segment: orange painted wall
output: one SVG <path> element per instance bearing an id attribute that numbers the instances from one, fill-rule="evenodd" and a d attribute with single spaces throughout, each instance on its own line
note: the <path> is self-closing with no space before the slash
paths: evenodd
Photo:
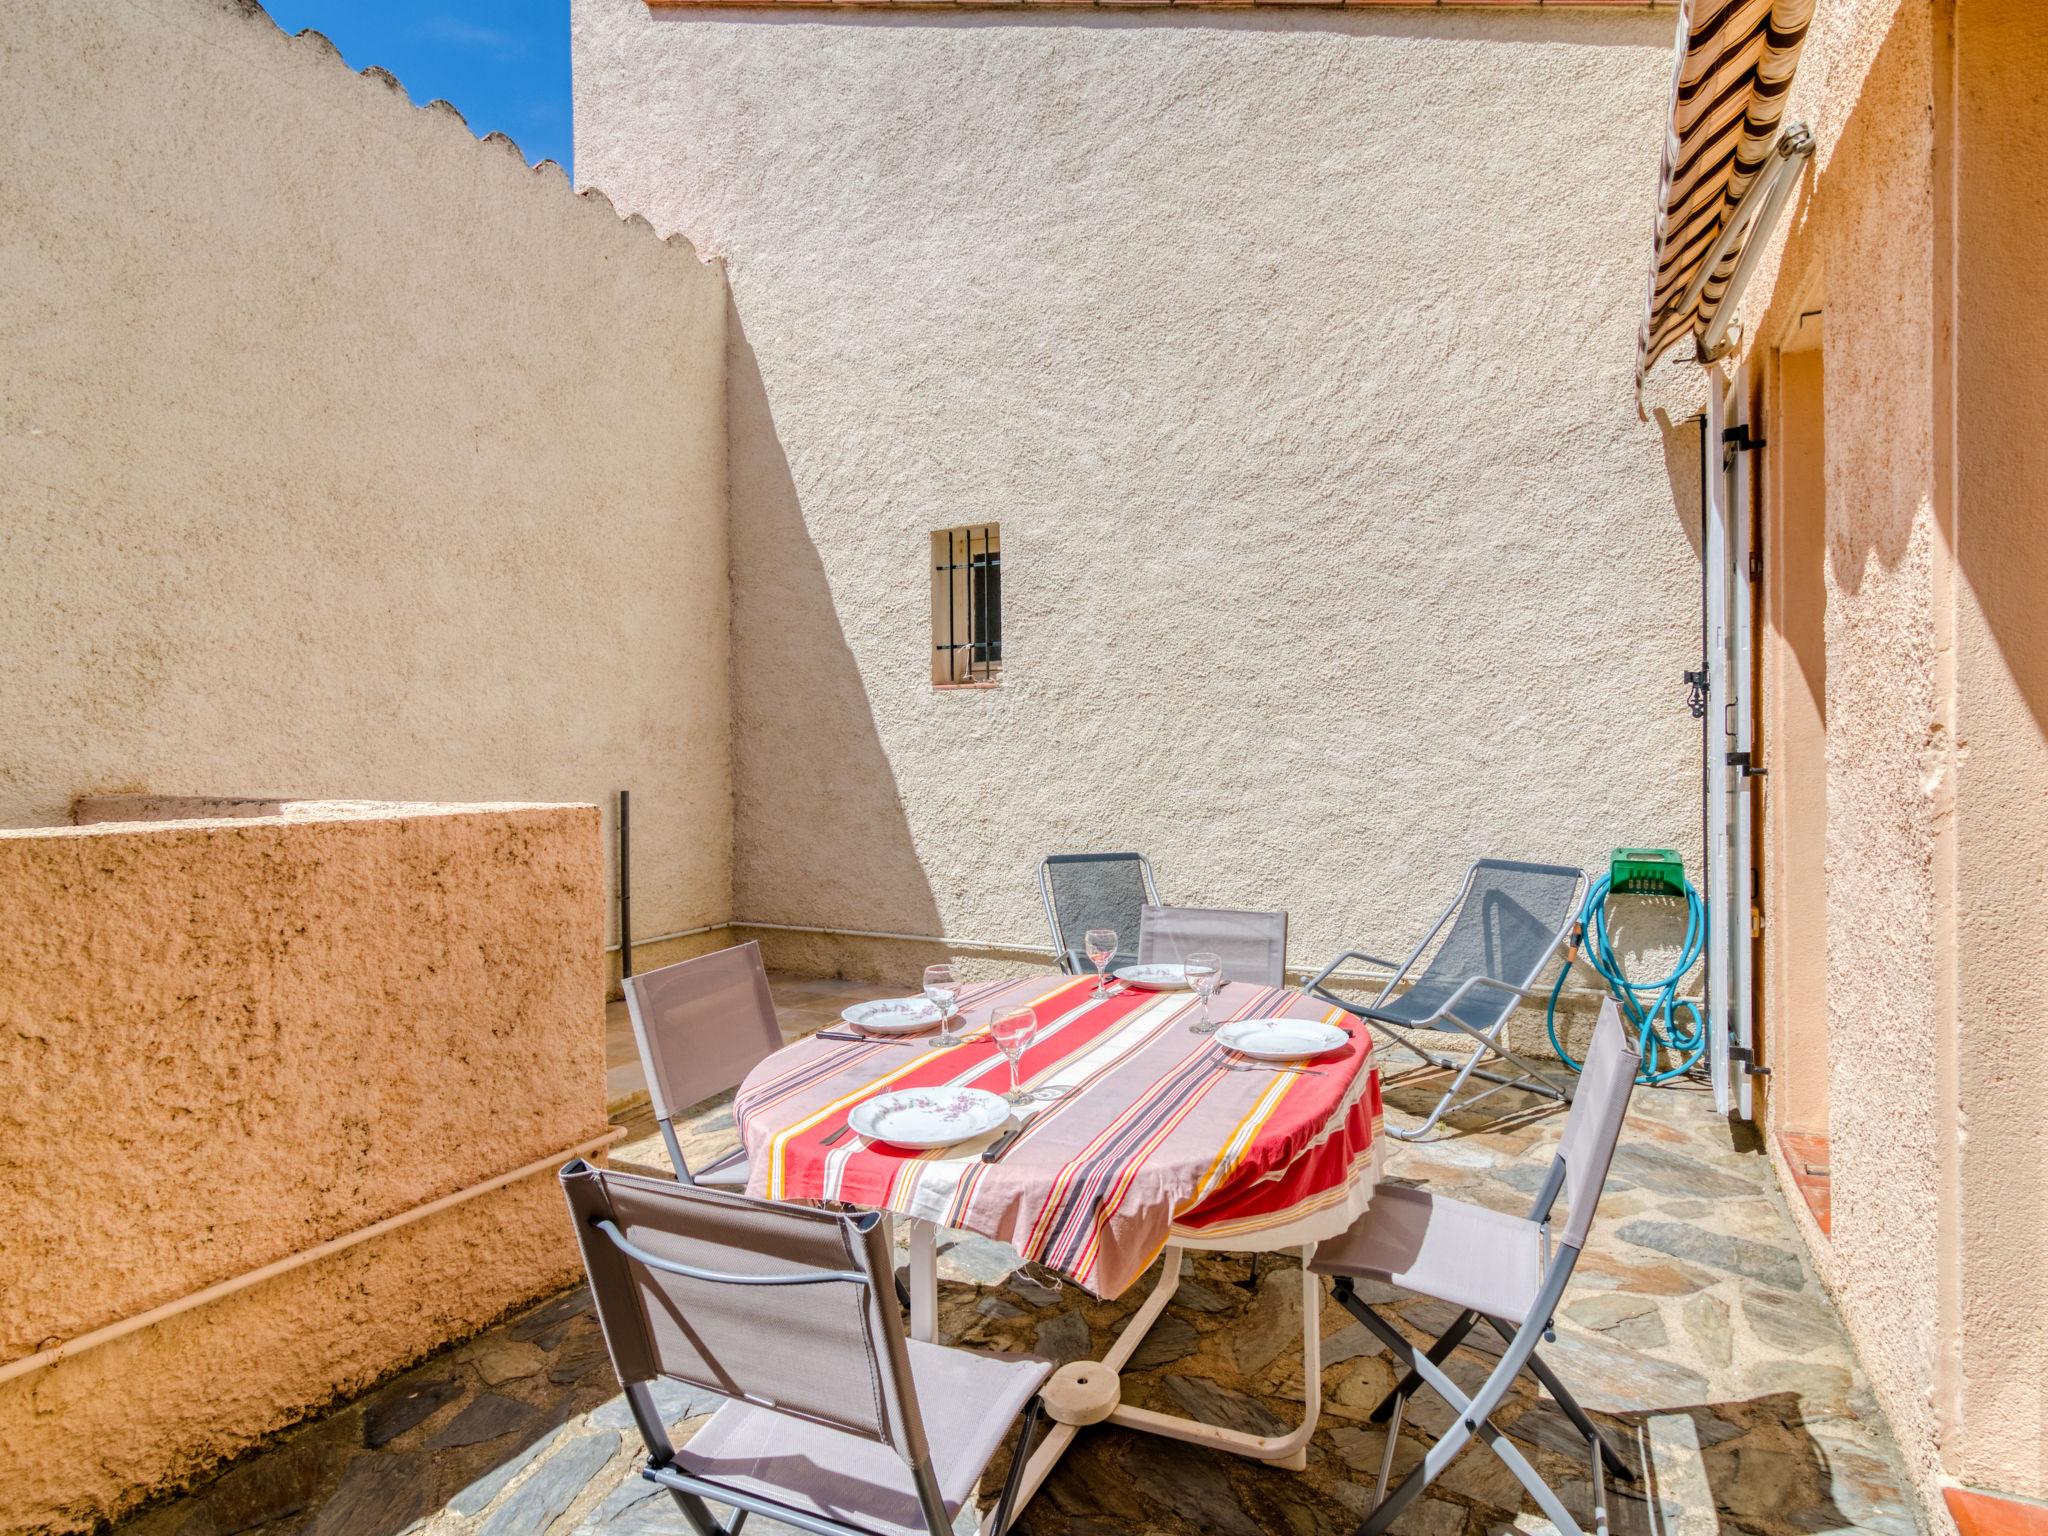
<path id="1" fill-rule="evenodd" d="M 559 1152 L 606 1130 L 601 953 L 605 883 L 595 807 L 422 808 L 402 813 L 0 831 L 0 888 L 9 893 L 0 935 L 0 1079 L 17 1087 L 0 1101 L 0 1363 L 13 1361 Z M 578 1263 L 551 1178 L 545 1173 L 0 1386 L 0 1530 L 87 1528 L 233 1454 L 573 1277 Z"/>

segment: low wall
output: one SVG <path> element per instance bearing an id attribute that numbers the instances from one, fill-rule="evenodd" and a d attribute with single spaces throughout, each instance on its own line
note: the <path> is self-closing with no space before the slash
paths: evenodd
<path id="1" fill-rule="evenodd" d="M 601 962 L 604 884 L 598 811 L 589 805 L 353 808 L 254 818 L 1 831 L 0 1078 L 21 1090 L 0 1100 L 0 1485 L 0 1530 L 81 1530 L 118 1515 L 572 1278 L 578 1265 L 550 1170 L 568 1150 L 606 1137 Z M 318 1248 L 313 1260 L 95 1345 L 95 1334 Z M 407 1221 L 421 1207 L 539 1163 L 539 1170 Z"/>

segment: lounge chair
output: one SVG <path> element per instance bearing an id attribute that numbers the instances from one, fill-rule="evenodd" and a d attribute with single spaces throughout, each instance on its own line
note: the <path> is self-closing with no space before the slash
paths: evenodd
<path id="1" fill-rule="evenodd" d="M 1089 929 L 1110 928 L 1118 934 L 1118 951 L 1109 968 L 1135 962 L 1142 907 L 1161 901 L 1148 860 L 1139 853 L 1050 854 L 1040 863 L 1039 886 L 1061 970 L 1071 975 L 1090 975 L 1095 971 L 1085 949 L 1085 934 Z"/>
<path id="2" fill-rule="evenodd" d="M 1367 1021 L 1430 1065 L 1456 1075 L 1418 1128 L 1387 1127 L 1390 1135 L 1409 1140 L 1429 1133 L 1476 1074 L 1493 1085 L 1462 1101 L 1466 1107 L 1508 1087 L 1559 1101 L 1569 1100 L 1572 1090 L 1511 1048 L 1506 1033 L 1510 1016 L 1519 1004 L 1538 995 L 1535 984 L 1573 932 L 1586 889 L 1586 875 L 1575 867 L 1483 858 L 1470 866 L 1456 895 L 1405 961 L 1397 962 L 1355 950 L 1339 955 L 1311 980 L 1307 990 Z M 1394 974 L 1371 1003 L 1361 1004 L 1338 996 L 1326 985 L 1335 970 L 1353 961 L 1391 969 Z M 1475 1043 L 1464 1060 L 1425 1047 L 1410 1032 L 1462 1033 Z M 1490 1056 L 1516 1069 L 1510 1076 L 1481 1065 Z"/>

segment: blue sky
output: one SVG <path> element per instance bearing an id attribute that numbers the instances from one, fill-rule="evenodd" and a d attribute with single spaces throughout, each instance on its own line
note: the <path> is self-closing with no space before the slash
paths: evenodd
<path id="1" fill-rule="evenodd" d="M 554 159 L 572 173 L 568 0 L 262 0 L 267 13 L 289 34 L 311 27 L 332 40 L 352 68 L 378 65 L 395 75 L 418 105 L 441 97 L 456 105 L 478 137 L 499 130 L 515 140 L 530 163 Z"/>

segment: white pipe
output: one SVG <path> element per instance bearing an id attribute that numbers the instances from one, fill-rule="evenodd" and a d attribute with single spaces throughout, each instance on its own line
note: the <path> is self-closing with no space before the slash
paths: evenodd
<path id="1" fill-rule="evenodd" d="M 932 944 L 958 949 L 974 949 L 1056 956 L 1057 952 L 1051 945 L 967 939 L 884 931 L 850 930 L 841 928 L 735 920 L 730 926 L 740 929 L 812 934 L 826 936 L 873 939 Z"/>
<path id="2" fill-rule="evenodd" d="M 728 926 L 736 930 L 783 932 L 846 938 L 874 939 L 935 945 L 955 950 L 980 950 L 1034 954 L 1053 958 L 1057 952 L 1049 945 L 951 938 L 940 935 L 924 935 L 882 931 L 854 930 L 824 926 L 771 923 L 734 919 Z M 1332 980 L 1384 984 L 1393 973 L 1374 970 L 1340 970 L 1332 973 Z M 1565 996 L 1606 997 L 1605 988 L 1569 984 L 1564 991 Z M 1316 974 L 1315 968 L 1288 966 L 1286 973 L 1299 978 Z"/>
<path id="3" fill-rule="evenodd" d="M 206 1287 L 184 1297 L 77 1336 L 58 1345 L 0 1365 L 0 1383 L 20 1377 L 309 1264 L 452 1207 L 614 1143 L 626 1134 L 624 1127 L 614 1127 L 601 1135 L 494 1177 L 230 1279 Z"/>
<path id="4" fill-rule="evenodd" d="M 636 950 L 645 946 L 704 934 L 736 926 L 729 922 L 721 922 L 659 935 L 634 938 L 633 945 Z M 604 947 L 603 953 L 611 954 L 619 952 L 620 944 L 615 942 Z"/>

